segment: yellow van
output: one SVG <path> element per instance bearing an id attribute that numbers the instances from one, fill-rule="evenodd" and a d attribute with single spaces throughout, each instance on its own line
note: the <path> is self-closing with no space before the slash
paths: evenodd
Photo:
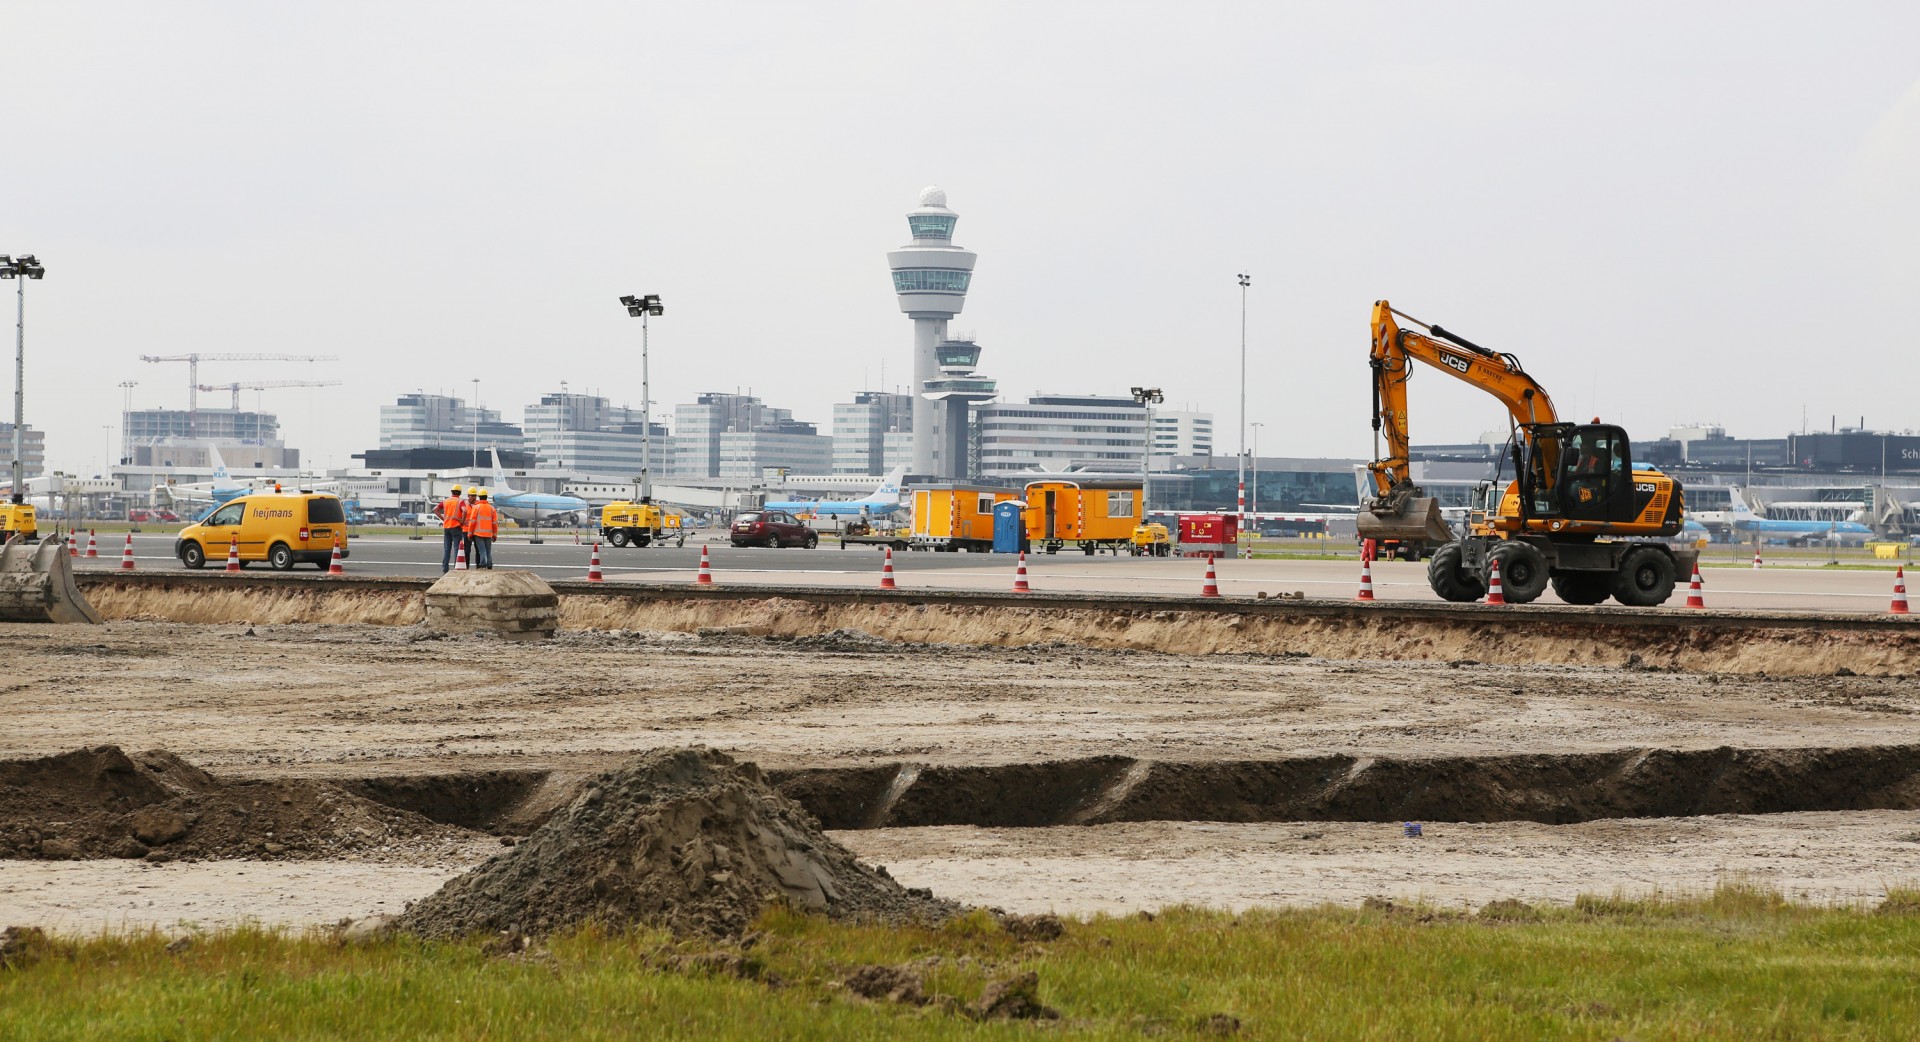
<path id="1" fill-rule="evenodd" d="M 227 560 L 230 546 L 237 540 L 239 561 L 243 564 L 264 560 L 277 570 L 287 570 L 304 561 L 327 569 L 335 540 L 339 539 L 342 557 L 348 556 L 346 519 L 340 499 L 333 494 L 301 493 L 254 493 L 241 496 L 222 504 L 201 521 L 182 530 L 175 544 L 175 556 L 189 569 L 200 569 L 210 560 L 219 565 Z"/>

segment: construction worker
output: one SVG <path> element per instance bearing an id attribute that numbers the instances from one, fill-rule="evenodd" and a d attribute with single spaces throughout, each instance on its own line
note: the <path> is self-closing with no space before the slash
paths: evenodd
<path id="1" fill-rule="evenodd" d="M 450 570 L 452 560 L 457 550 L 464 542 L 467 517 L 466 503 L 462 500 L 462 487 L 455 485 L 448 498 L 438 505 L 438 509 L 443 525 L 443 573 Z"/>
<path id="2" fill-rule="evenodd" d="M 492 570 L 491 547 L 498 531 L 498 521 L 496 509 L 489 500 L 488 491 L 483 488 L 478 491 L 477 501 L 470 511 L 469 543 L 472 548 L 470 567 Z"/>

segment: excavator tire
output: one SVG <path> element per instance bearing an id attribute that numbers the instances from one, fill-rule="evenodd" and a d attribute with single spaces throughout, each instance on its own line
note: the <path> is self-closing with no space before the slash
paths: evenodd
<path id="1" fill-rule="evenodd" d="M 1554 592 L 1563 602 L 1575 605 L 1595 605 L 1604 602 L 1611 595 L 1612 574 L 1601 572 L 1566 572 L 1553 575 L 1550 580 Z"/>
<path id="2" fill-rule="evenodd" d="M 1468 603 L 1480 600 L 1486 593 L 1486 585 L 1477 577 L 1469 574 L 1462 568 L 1463 548 L 1459 542 L 1448 542 L 1439 548 L 1429 561 L 1428 574 L 1430 587 L 1445 600 L 1458 603 Z"/>
<path id="3" fill-rule="evenodd" d="M 1549 578 L 1549 567 L 1543 554 L 1531 544 L 1510 539 L 1493 548 L 1489 553 L 1489 561 L 1499 564 L 1504 596 L 1509 603 L 1524 604 L 1538 599 L 1547 589 Z"/>
<path id="4" fill-rule="evenodd" d="M 1640 607 L 1656 606 L 1665 602 L 1673 591 L 1676 579 L 1674 562 L 1667 554 L 1652 546 L 1643 546 L 1629 552 L 1622 560 L 1618 572 L 1613 576 L 1611 589 L 1615 599 L 1624 605 Z"/>
<path id="5" fill-rule="evenodd" d="M 44 622 L 70 624 L 98 624 L 103 621 L 74 583 L 67 546 L 64 540 L 49 539 L 36 544 L 14 541 L 0 549 L 0 622 Z"/>

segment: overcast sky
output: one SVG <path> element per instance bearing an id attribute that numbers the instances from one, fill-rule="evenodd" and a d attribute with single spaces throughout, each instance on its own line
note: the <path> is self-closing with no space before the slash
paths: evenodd
<path id="1" fill-rule="evenodd" d="M 639 404 L 639 327 L 614 300 L 622 292 L 661 293 L 668 313 L 653 323 L 653 396 L 662 412 L 702 391 L 747 389 L 829 429 L 832 403 L 907 375 L 911 329 L 892 295 L 884 254 L 909 239 L 903 215 L 926 184 L 944 185 L 978 267 L 957 330 L 975 333 L 1008 398 L 1041 391 L 1121 394 L 1143 382 L 1216 415 L 1224 453 L 1236 444 L 1240 297 L 1234 274 L 1249 271 L 1249 411 L 1264 455 L 1371 455 L 1365 321 L 1375 298 L 1521 358 L 1569 415 L 1599 414 L 1648 439 L 1680 421 L 1720 421 L 1736 436 L 1779 436 L 1802 422 L 1920 428 L 1913 397 L 1920 361 L 1908 312 L 1920 281 L 1920 4 L 1189 4 L 83 3 L 0 1 L 0 253 L 38 253 L 49 275 L 27 289 L 27 422 L 47 430 L 53 466 L 96 472 L 129 379 L 137 407 L 186 406 L 186 366 L 142 364 L 137 356 L 195 351 L 338 354 L 334 364 L 205 363 L 202 380 L 342 379 L 340 388 L 267 391 L 261 399 L 312 464 L 342 466 L 377 441 L 377 407 L 406 390 L 471 391 L 509 416 L 561 383 Z M 1412 389 L 1416 442 L 1464 440 L 1505 424 L 1496 403 L 1426 371 Z"/>

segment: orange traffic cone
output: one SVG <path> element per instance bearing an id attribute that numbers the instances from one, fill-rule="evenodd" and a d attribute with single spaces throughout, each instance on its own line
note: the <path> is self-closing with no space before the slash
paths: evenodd
<path id="1" fill-rule="evenodd" d="M 1217 583 L 1213 554 L 1209 554 L 1207 558 L 1207 568 L 1201 594 L 1201 598 L 1217 598 L 1221 596 Z"/>
<path id="2" fill-rule="evenodd" d="M 1763 565 L 1760 547 L 1756 543 L 1752 566 L 1755 569 L 1761 569 Z"/>
<path id="3" fill-rule="evenodd" d="M 453 570 L 460 571 L 469 570 L 467 561 L 466 550 L 466 543 L 463 539 L 458 545 Z"/>
<path id="4" fill-rule="evenodd" d="M 70 534 L 67 542 L 69 549 L 69 557 L 72 558 L 78 557 L 79 553 L 77 536 Z"/>
<path id="5" fill-rule="evenodd" d="M 339 575 L 344 574 L 343 558 L 339 540 L 337 536 L 333 541 L 331 556 L 328 569 L 328 575 Z"/>
<path id="6" fill-rule="evenodd" d="M 701 557 L 699 571 L 696 580 L 697 584 L 713 584 L 710 566 L 709 554 L 707 545 L 703 544 L 701 550 Z"/>
<path id="7" fill-rule="evenodd" d="M 135 570 L 135 563 L 131 538 L 131 533 L 128 533 L 119 570 Z"/>
<path id="8" fill-rule="evenodd" d="M 229 554 L 226 563 L 225 571 L 236 572 L 242 570 L 240 561 L 238 556 L 237 537 L 231 537 L 230 542 Z"/>
<path id="9" fill-rule="evenodd" d="M 1493 560 L 1490 564 L 1487 605 L 1503 606 L 1508 603 L 1504 596 L 1500 575 L 1498 560 Z"/>
<path id="10" fill-rule="evenodd" d="M 1692 573 L 1688 594 L 1685 606 L 1689 608 L 1705 608 L 1702 590 L 1702 578 L 1696 563 Z"/>
<path id="11" fill-rule="evenodd" d="M 889 590 L 897 589 L 893 567 L 893 552 L 891 547 L 887 547 L 885 553 L 886 554 L 881 575 L 880 588 Z"/>
<path id="12" fill-rule="evenodd" d="M 90 558 L 97 558 L 98 556 L 94 529 L 90 529 L 89 532 L 85 557 Z"/>
<path id="13" fill-rule="evenodd" d="M 592 545 L 587 581 L 591 583 L 597 583 L 605 581 L 601 569 L 601 563 L 599 553 L 599 544 L 596 540 Z"/>
<path id="14" fill-rule="evenodd" d="M 1889 612 L 1893 614 L 1909 614 L 1909 608 L 1904 583 L 1904 566 L 1897 568 L 1894 590 Z"/>
<path id="15" fill-rule="evenodd" d="M 1027 577 L 1026 562 L 1026 551 L 1021 551 L 1019 556 L 1015 581 L 1011 592 L 1031 592 Z"/>
<path id="16" fill-rule="evenodd" d="M 1374 602 L 1375 596 L 1371 574 L 1371 554 L 1363 554 L 1363 565 L 1359 589 L 1355 600 Z"/>

